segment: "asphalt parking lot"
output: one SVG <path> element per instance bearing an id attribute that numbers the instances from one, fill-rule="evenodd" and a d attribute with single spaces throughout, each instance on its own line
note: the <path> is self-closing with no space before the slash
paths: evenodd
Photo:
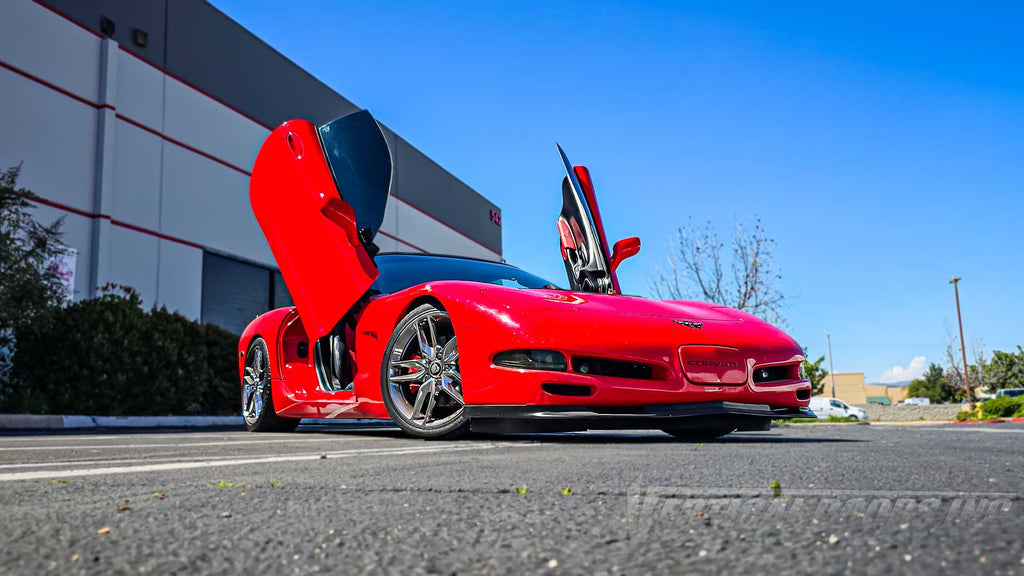
<path id="1" fill-rule="evenodd" d="M 1024 426 L 1010 423 L 994 426 L 789 426 L 762 433 L 737 433 L 715 442 L 685 444 L 658 432 L 494 437 L 455 442 L 427 442 L 403 438 L 395 429 L 305 427 L 289 435 L 258 435 L 235 431 L 94 432 L 0 436 L 0 572 L 10 574 L 208 573 L 213 574 L 405 573 L 456 574 L 552 573 L 935 573 L 1024 574 Z"/>

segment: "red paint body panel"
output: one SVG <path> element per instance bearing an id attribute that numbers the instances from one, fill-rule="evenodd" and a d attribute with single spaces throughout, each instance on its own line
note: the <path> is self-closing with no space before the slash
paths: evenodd
<path id="1" fill-rule="evenodd" d="M 755 367 L 783 364 L 799 365 L 804 359 L 800 346 L 783 332 L 760 320 L 727 308 L 696 302 L 657 302 L 635 297 L 570 293 L 552 290 L 521 290 L 471 282 L 447 281 L 429 283 L 370 301 L 357 322 L 355 348 L 357 365 L 353 392 L 327 392 L 321 389 L 312 364 L 285 354 L 286 333 L 300 321 L 294 308 L 275 310 L 256 319 L 241 340 L 240 351 L 244 351 L 253 334 L 263 334 L 275 362 L 274 404 L 281 416 L 316 418 L 388 418 L 382 402 L 380 377 L 385 348 L 393 330 L 418 297 L 429 296 L 438 300 L 450 314 L 459 338 L 464 395 L 467 405 L 580 405 L 581 398 L 550 395 L 541 388 L 544 383 L 583 384 L 595 392 L 584 400 L 587 406 L 635 406 L 720 400 L 786 407 L 806 406 L 809 401 L 797 399 L 797 391 L 810 389 L 808 381 L 797 379 L 758 385 L 751 380 Z M 551 372 L 507 369 L 491 364 L 496 352 L 523 348 L 558 350 L 570 358 L 575 355 L 641 362 L 655 367 L 656 378 L 649 380 L 594 376 L 571 372 Z M 745 368 L 723 372 L 722 383 L 706 382 L 685 372 L 680 347 L 692 347 L 686 358 L 728 359 L 741 362 Z M 703 328 L 698 330 L 672 321 L 676 319 L 701 320 Z M 714 350 L 709 357 L 692 352 Z M 732 351 L 721 353 L 723 343 Z"/>

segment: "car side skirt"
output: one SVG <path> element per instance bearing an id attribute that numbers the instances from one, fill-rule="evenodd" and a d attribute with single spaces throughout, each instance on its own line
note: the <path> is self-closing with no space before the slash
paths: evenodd
<path id="1" fill-rule="evenodd" d="M 773 407 L 763 404 L 752 404 L 723 401 L 709 401 L 696 403 L 609 407 L 563 406 L 471 405 L 465 406 L 465 415 L 470 418 L 472 431 L 489 433 L 544 432 L 597 430 L 654 429 L 668 428 L 700 430 L 733 428 L 738 431 L 768 431 L 772 419 L 814 418 L 813 412 L 807 407 Z"/>

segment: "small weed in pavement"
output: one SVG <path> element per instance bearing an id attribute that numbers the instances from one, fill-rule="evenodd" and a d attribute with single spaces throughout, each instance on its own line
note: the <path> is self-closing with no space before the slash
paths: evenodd
<path id="1" fill-rule="evenodd" d="M 236 483 L 232 481 L 223 480 L 211 485 L 216 488 L 248 488 L 252 486 L 247 484 L 241 483 Z"/>

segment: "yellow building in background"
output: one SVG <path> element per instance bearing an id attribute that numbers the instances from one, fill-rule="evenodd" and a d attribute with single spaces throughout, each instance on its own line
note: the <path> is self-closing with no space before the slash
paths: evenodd
<path id="1" fill-rule="evenodd" d="M 869 403 L 876 403 L 885 404 L 886 397 L 889 404 L 896 404 L 905 399 L 908 394 L 908 388 L 904 386 L 897 387 L 878 385 L 865 385 L 867 399 Z"/>
<path id="2" fill-rule="evenodd" d="M 862 406 L 869 403 L 888 404 L 896 404 L 907 397 L 907 387 L 891 387 L 880 385 L 866 385 L 864 373 L 836 373 L 825 376 L 822 396 L 833 396 L 832 389 L 832 382 L 833 376 L 835 383 L 835 397 L 849 404 Z"/>

